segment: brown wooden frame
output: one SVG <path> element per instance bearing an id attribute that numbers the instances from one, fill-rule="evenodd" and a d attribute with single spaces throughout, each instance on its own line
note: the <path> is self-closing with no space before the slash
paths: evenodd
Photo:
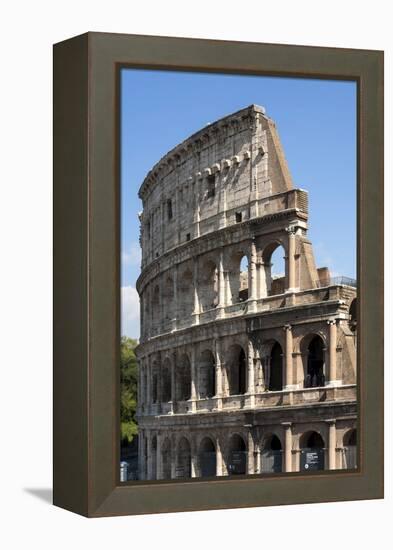
<path id="1" fill-rule="evenodd" d="M 54 504 L 89 517 L 363 499 L 383 498 L 383 52 L 372 51 L 99 33 L 88 33 L 54 45 L 54 430 Z M 246 476 L 239 479 L 140 482 L 119 485 L 119 331 L 120 317 L 119 247 L 120 240 L 119 203 L 119 72 L 123 66 L 174 70 L 355 80 L 358 85 L 358 274 L 359 328 L 358 351 L 360 466 L 357 472 L 328 471 L 310 476 L 298 472 L 276 476 Z"/>

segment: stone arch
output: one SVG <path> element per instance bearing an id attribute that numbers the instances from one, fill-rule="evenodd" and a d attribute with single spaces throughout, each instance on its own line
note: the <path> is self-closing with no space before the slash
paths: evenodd
<path id="1" fill-rule="evenodd" d="M 229 390 L 229 395 L 238 395 L 246 393 L 247 387 L 247 364 L 245 351 L 241 345 L 237 344 L 232 344 L 229 349 L 227 355 L 226 367 L 228 380 Z"/>
<path id="2" fill-rule="evenodd" d="M 164 317 L 164 321 L 168 327 L 170 323 L 176 315 L 175 309 L 174 298 L 174 283 L 173 279 L 170 274 L 165 274 L 163 285 L 162 294 L 162 300 L 164 308 L 164 312 L 163 313 Z"/>
<path id="3" fill-rule="evenodd" d="M 193 276 L 192 272 L 189 266 L 186 266 L 179 270 L 178 283 L 178 318 L 188 320 L 191 316 L 193 312 L 194 306 L 194 299 Z"/>
<path id="4" fill-rule="evenodd" d="M 260 361 L 260 370 L 256 373 L 257 381 L 257 385 L 264 390 L 275 391 L 280 391 L 283 387 L 283 370 L 284 366 L 283 347 L 282 342 L 275 338 L 271 338 L 262 342 L 262 344 L 258 343 L 258 350 Z"/>
<path id="5" fill-rule="evenodd" d="M 231 436 L 231 437 L 228 443 L 228 452 L 227 467 L 229 475 L 245 475 L 247 468 L 247 447 L 244 438 L 240 434 L 236 433 Z"/>
<path id="6" fill-rule="evenodd" d="M 159 392 L 159 364 L 157 360 L 156 360 L 152 363 L 151 376 L 151 399 L 152 403 L 156 403 L 158 402 Z"/>
<path id="7" fill-rule="evenodd" d="M 319 332 L 317 333 L 311 333 L 303 337 L 300 343 L 300 350 L 303 358 L 304 380 L 304 388 L 315 387 L 321 387 L 325 385 L 326 375 L 326 344 L 324 336 Z"/>
<path id="8" fill-rule="evenodd" d="M 214 308 L 218 305 L 218 271 L 216 262 L 211 258 L 206 258 L 200 260 L 199 267 L 199 278 L 198 290 L 199 304 L 201 312 Z"/>
<path id="9" fill-rule="evenodd" d="M 355 427 L 346 431 L 343 438 L 343 469 L 357 469 L 357 431 Z"/>
<path id="10" fill-rule="evenodd" d="M 282 444 L 280 438 L 274 433 L 270 433 L 265 436 L 262 443 L 261 448 L 261 471 L 264 473 L 273 473 L 282 472 L 283 457 L 283 453 Z"/>
<path id="11" fill-rule="evenodd" d="M 216 447 L 211 437 L 207 436 L 201 440 L 199 445 L 198 452 L 198 466 L 200 477 L 212 477 L 216 475 Z"/>
<path id="12" fill-rule="evenodd" d="M 283 351 L 281 346 L 276 340 L 271 348 L 270 357 L 270 368 L 269 387 L 269 391 L 281 391 L 283 388 Z"/>
<path id="13" fill-rule="evenodd" d="M 164 361 L 162 367 L 162 402 L 168 402 L 172 400 L 171 391 L 171 360 L 167 357 Z"/>
<path id="14" fill-rule="evenodd" d="M 176 478 L 191 478 L 191 447 L 189 442 L 187 438 L 183 436 L 179 441 L 177 449 L 176 464 Z"/>
<path id="15" fill-rule="evenodd" d="M 176 400 L 181 401 L 185 401 L 191 398 L 191 367 L 189 358 L 187 354 L 183 353 L 180 357 L 176 366 L 175 378 L 176 396 Z"/>
<path id="16" fill-rule="evenodd" d="M 160 307 L 161 301 L 160 292 L 160 288 L 158 284 L 155 284 L 151 295 L 151 323 L 154 335 L 158 332 L 160 325 L 160 318 L 161 314 Z"/>
<path id="17" fill-rule="evenodd" d="M 215 359 L 213 354 L 210 349 L 205 349 L 200 355 L 198 363 L 198 392 L 200 398 L 208 398 L 212 397 L 216 394 L 215 367 Z"/>
<path id="18" fill-rule="evenodd" d="M 300 467 L 301 471 L 307 471 L 324 470 L 325 464 L 325 443 L 323 438 L 319 432 L 310 430 L 302 434 L 299 441 L 300 449 Z"/>
<path id="19" fill-rule="evenodd" d="M 244 247 L 233 251 L 229 256 L 226 264 L 229 287 L 229 295 L 227 299 L 230 304 L 246 301 L 248 298 L 249 274 L 248 276 L 249 264 L 248 252 Z"/>
<path id="20" fill-rule="evenodd" d="M 275 239 L 259 250 L 258 254 L 259 258 L 258 265 L 258 296 L 261 298 L 284 293 L 287 286 L 287 265 L 286 256 L 287 258 L 286 248 L 283 242 L 279 239 Z M 274 266 L 273 261 L 278 252 L 282 252 L 285 261 L 284 268 L 284 273 L 279 275 L 274 273 Z"/>
<path id="21" fill-rule="evenodd" d="M 168 437 L 163 441 L 161 450 L 162 460 L 162 479 L 171 479 L 172 454 L 171 451 L 171 442 Z"/>

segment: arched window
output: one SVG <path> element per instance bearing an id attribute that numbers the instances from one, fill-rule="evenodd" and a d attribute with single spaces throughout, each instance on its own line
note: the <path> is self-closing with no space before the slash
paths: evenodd
<path id="1" fill-rule="evenodd" d="M 158 363 L 154 362 L 152 366 L 151 388 L 151 395 L 152 403 L 157 403 L 158 399 L 158 388 L 159 380 Z"/>
<path id="2" fill-rule="evenodd" d="M 179 401 L 184 401 L 190 399 L 191 395 L 191 372 L 190 363 L 188 358 L 185 353 L 180 359 L 176 367 L 176 399 Z"/>
<path id="3" fill-rule="evenodd" d="M 198 289 L 199 303 L 201 311 L 206 311 L 216 307 L 218 304 L 218 273 L 216 263 L 210 259 L 200 263 L 199 270 L 199 287 Z"/>
<path id="4" fill-rule="evenodd" d="M 230 304 L 247 301 L 248 299 L 248 256 L 242 251 L 238 251 L 231 256 L 228 260 L 228 276 L 230 291 L 229 296 L 227 296 L 227 302 Z"/>
<path id="5" fill-rule="evenodd" d="M 171 462 L 172 464 L 171 455 L 171 443 L 169 438 L 166 438 L 163 443 L 162 446 L 162 478 L 165 479 L 171 479 Z"/>
<path id="6" fill-rule="evenodd" d="M 247 456 L 246 445 L 242 437 L 236 434 L 231 437 L 229 444 L 228 471 L 228 475 L 245 475 L 246 473 Z"/>
<path id="7" fill-rule="evenodd" d="M 215 395 L 216 391 L 215 384 L 215 360 L 213 355 L 210 350 L 206 350 L 200 355 L 198 374 L 198 382 L 199 398 L 209 398 Z"/>
<path id="8" fill-rule="evenodd" d="M 189 323 L 193 312 L 194 306 L 194 300 L 193 277 L 191 269 L 187 267 L 186 269 L 179 270 L 178 283 L 178 319 L 183 320 Z"/>
<path id="9" fill-rule="evenodd" d="M 276 473 L 282 471 L 282 447 L 280 439 L 275 435 L 273 434 L 266 439 L 262 449 L 261 458 L 261 468 L 262 472 L 267 473 Z"/>
<path id="10" fill-rule="evenodd" d="M 343 469 L 357 469 L 357 434 L 356 429 L 351 429 L 344 435 L 343 442 Z"/>
<path id="11" fill-rule="evenodd" d="M 165 279 L 163 287 L 163 302 L 164 310 L 163 314 L 164 318 L 165 326 L 167 329 L 171 328 L 171 322 L 175 316 L 174 303 L 174 285 L 172 277 L 168 276 Z"/>
<path id="12" fill-rule="evenodd" d="M 228 354 L 228 365 L 229 391 L 230 395 L 237 395 L 246 393 L 246 356 L 242 347 L 238 345 L 234 345 L 230 347 Z"/>
<path id="13" fill-rule="evenodd" d="M 157 334 L 159 330 L 160 322 L 160 290 L 158 285 L 156 285 L 153 290 L 151 306 L 151 323 L 153 331 L 153 334 Z"/>
<path id="14" fill-rule="evenodd" d="M 249 267 L 248 258 L 245 254 L 241 259 L 240 264 L 239 284 L 238 301 L 243 302 L 248 300 L 248 295 L 249 291 L 248 286 L 248 271 Z"/>
<path id="15" fill-rule="evenodd" d="M 272 348 L 270 356 L 270 370 L 269 391 L 281 391 L 283 388 L 283 354 L 282 349 L 279 343 L 275 342 Z"/>
<path id="16" fill-rule="evenodd" d="M 286 255 L 285 250 L 279 242 L 275 241 L 264 248 L 258 270 L 258 296 L 262 298 L 268 296 L 282 294 L 284 293 L 287 287 L 286 280 L 286 272 L 285 257 Z"/>
<path id="17" fill-rule="evenodd" d="M 176 478 L 191 478 L 191 450 L 190 445 L 187 439 L 183 437 L 180 441 L 178 447 L 178 451 L 176 469 Z"/>
<path id="18" fill-rule="evenodd" d="M 209 437 L 205 437 L 201 442 L 199 447 L 198 456 L 198 460 L 199 472 L 201 477 L 211 477 L 216 476 L 216 452 L 215 447 L 213 441 Z"/>
<path id="19" fill-rule="evenodd" d="M 166 359 L 163 364 L 162 369 L 162 402 L 167 402 L 171 401 L 172 396 L 171 395 L 171 365 L 169 359 Z"/>
<path id="20" fill-rule="evenodd" d="M 321 387 L 325 385 L 325 367 L 324 344 L 322 338 L 316 334 L 311 340 L 308 345 L 306 352 L 307 366 L 304 387 Z"/>
<path id="21" fill-rule="evenodd" d="M 324 442 L 320 434 L 314 431 L 304 433 L 300 440 L 301 458 L 301 462 L 300 466 L 302 471 L 307 471 L 324 470 L 325 455 Z"/>

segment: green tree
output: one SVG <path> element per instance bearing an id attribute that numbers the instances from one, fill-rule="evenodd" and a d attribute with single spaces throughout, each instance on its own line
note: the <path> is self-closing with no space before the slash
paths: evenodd
<path id="1" fill-rule="evenodd" d="M 135 353 L 135 349 L 138 343 L 136 340 L 123 336 L 121 339 L 121 382 L 120 388 L 121 410 L 120 414 L 121 422 L 121 437 L 123 444 L 130 444 L 138 431 L 137 424 L 135 418 L 137 403 L 137 390 L 138 368 Z"/>

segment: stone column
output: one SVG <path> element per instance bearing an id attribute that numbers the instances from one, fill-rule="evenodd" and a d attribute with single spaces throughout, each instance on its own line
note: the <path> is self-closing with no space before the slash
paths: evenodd
<path id="1" fill-rule="evenodd" d="M 197 448 L 195 439 L 192 436 L 190 444 L 191 458 L 191 477 L 193 478 L 197 477 L 198 473 L 198 463 Z"/>
<path id="2" fill-rule="evenodd" d="M 162 369 L 161 354 L 162 353 L 158 352 L 157 369 L 157 410 L 159 414 L 161 412 L 162 396 Z"/>
<path id="3" fill-rule="evenodd" d="M 225 271 L 224 273 L 225 289 L 225 303 L 228 305 L 232 305 L 232 300 L 230 284 L 230 276 L 229 271 Z"/>
<path id="4" fill-rule="evenodd" d="M 191 349 L 191 355 L 190 353 L 191 363 L 191 407 L 192 413 L 196 411 L 197 389 L 197 375 L 196 356 L 195 349 L 194 345 Z"/>
<path id="5" fill-rule="evenodd" d="M 152 387 L 151 380 L 151 360 L 149 356 L 146 359 L 146 405 L 145 410 L 146 408 L 146 413 L 149 413 L 151 409 L 152 396 L 151 385 Z"/>
<path id="6" fill-rule="evenodd" d="M 161 434 L 158 432 L 156 437 L 157 439 L 156 461 L 156 478 L 157 480 L 162 479 L 162 463 L 161 442 Z"/>
<path id="7" fill-rule="evenodd" d="M 220 441 L 218 437 L 216 440 L 216 476 L 222 476 L 223 474 L 223 462 L 222 451 Z"/>
<path id="8" fill-rule="evenodd" d="M 256 265 L 257 269 L 257 299 L 264 298 L 267 296 L 266 278 L 265 275 L 265 266 L 264 262 L 260 259 Z"/>
<path id="9" fill-rule="evenodd" d="M 293 345 L 292 328 L 290 324 L 283 326 L 285 333 L 285 384 L 285 390 L 289 390 L 293 389 L 293 359 L 292 355 L 293 349 Z"/>
<path id="10" fill-rule="evenodd" d="M 217 399 L 216 404 L 217 409 L 222 409 L 222 397 L 223 393 L 222 380 L 222 374 L 221 351 L 221 342 L 217 336 L 215 339 L 215 367 L 216 395 Z"/>
<path id="11" fill-rule="evenodd" d="M 284 460 L 284 464 L 283 464 L 285 472 L 292 472 L 292 423 L 286 422 L 282 424 L 284 428 L 285 432 L 285 439 Z"/>
<path id="12" fill-rule="evenodd" d="M 336 365 L 336 359 L 337 337 L 337 329 L 336 320 L 329 320 L 327 322 L 329 326 L 329 384 L 335 384 L 337 380 Z"/>
<path id="13" fill-rule="evenodd" d="M 172 321 L 172 330 L 176 330 L 177 328 L 178 303 L 178 291 L 177 293 L 178 286 L 177 282 L 178 276 L 178 267 L 177 263 L 174 267 L 173 272 L 173 307 L 174 313 Z"/>
<path id="14" fill-rule="evenodd" d="M 249 258 L 248 283 L 249 289 L 248 304 L 247 311 L 251 313 L 252 312 L 256 311 L 257 284 L 256 269 L 256 247 L 255 242 L 253 239 L 251 242 Z"/>
<path id="15" fill-rule="evenodd" d="M 330 471 L 336 469 L 336 421 L 333 419 L 327 420 L 329 428 L 328 454 L 328 465 Z"/>
<path id="16" fill-rule="evenodd" d="M 152 437 L 150 431 L 148 431 L 147 434 L 147 479 L 149 480 L 153 479 L 153 475 L 152 468 L 153 464 L 152 449 Z"/>
<path id="17" fill-rule="evenodd" d="M 295 228 L 287 227 L 288 237 L 288 286 L 287 290 L 293 291 L 295 287 Z"/>
<path id="18" fill-rule="evenodd" d="M 139 367 L 139 390 L 138 395 L 139 393 L 138 402 L 139 408 L 141 411 L 144 410 L 146 401 L 145 376 L 145 358 L 144 358 L 140 360 Z"/>
<path id="19" fill-rule="evenodd" d="M 262 472 L 261 459 L 261 451 L 260 446 L 259 444 L 255 446 L 256 451 L 256 466 L 255 473 L 259 473 L 258 474 Z"/>
<path id="20" fill-rule="evenodd" d="M 223 266 L 223 250 L 221 250 L 219 255 L 218 278 L 218 302 L 217 315 L 220 319 L 225 316 L 225 311 L 224 309 L 226 305 L 225 300 L 225 280 Z"/>
<path id="21" fill-rule="evenodd" d="M 247 474 L 251 475 L 255 473 L 254 451 L 254 440 L 252 435 L 251 430 L 248 433 L 248 448 L 247 459 L 248 457 L 247 464 Z"/>
<path id="22" fill-rule="evenodd" d="M 171 479 L 175 479 L 176 478 L 177 458 L 177 443 L 176 436 L 173 434 L 171 438 Z"/>
<path id="23" fill-rule="evenodd" d="M 248 384 L 247 391 L 250 396 L 250 407 L 253 407 L 255 404 L 255 387 L 254 364 L 254 348 L 251 339 L 249 339 L 248 344 L 247 357 L 248 367 L 247 372 Z"/>
<path id="24" fill-rule="evenodd" d="M 193 324 L 195 325 L 199 324 L 199 315 L 200 311 L 199 307 L 198 284 L 198 258 L 194 256 L 193 265 L 193 281 L 194 299 L 193 320 Z"/>
<path id="25" fill-rule="evenodd" d="M 176 413 L 176 380 L 175 376 L 176 372 L 176 353 L 173 353 L 173 355 L 171 365 L 171 395 L 172 409 L 172 413 Z"/>
<path id="26" fill-rule="evenodd" d="M 143 430 L 139 428 L 138 435 L 138 479 L 140 480 L 144 479 L 143 474 L 144 461 L 143 452 L 144 445 L 143 438 L 144 437 Z"/>

